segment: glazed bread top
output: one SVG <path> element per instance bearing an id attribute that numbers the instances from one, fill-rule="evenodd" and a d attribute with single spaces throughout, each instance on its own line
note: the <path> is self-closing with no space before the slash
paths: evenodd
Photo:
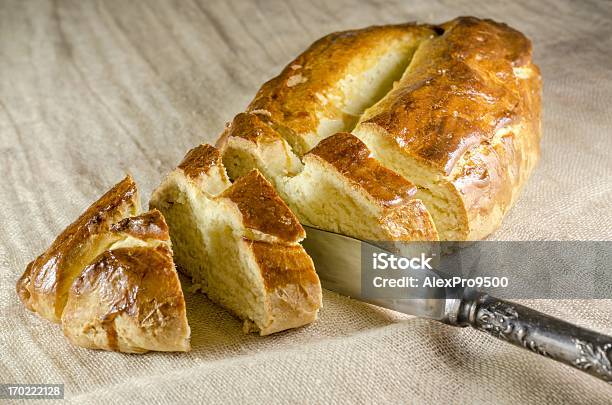
<path id="1" fill-rule="evenodd" d="M 413 184 L 396 173 L 384 167 L 375 159 L 371 155 L 370 151 L 365 144 L 356 137 L 348 133 L 339 133 L 323 140 L 306 155 L 314 155 L 332 165 L 335 169 L 358 187 L 362 188 L 371 199 L 383 207 L 393 207 L 402 205 L 411 200 L 417 190 Z"/>
<path id="2" fill-rule="evenodd" d="M 412 197 L 417 191 L 413 184 L 401 176 L 383 166 L 371 156 L 371 152 L 363 142 L 350 133 L 336 133 L 322 141 L 303 157 L 304 169 L 299 175 L 279 181 L 279 188 L 303 221 L 316 227 L 366 240 L 401 241 L 423 241 L 438 240 L 437 231 L 430 215 L 421 201 Z"/>
<path id="3" fill-rule="evenodd" d="M 140 208 L 136 186 L 131 177 L 127 176 L 88 208 L 81 216 L 60 234 L 46 252 L 30 263 L 17 283 L 17 292 L 26 307 L 46 319 L 61 323 L 65 336 L 74 344 L 82 347 L 127 352 L 145 352 L 149 350 L 170 351 L 189 351 L 189 329 L 183 295 L 173 261 L 168 227 L 161 213 L 155 210 L 136 216 Z"/>
<path id="4" fill-rule="evenodd" d="M 83 261 L 83 256 L 89 256 L 92 242 L 96 237 L 104 235 L 108 231 L 112 224 L 128 216 L 135 215 L 140 208 L 138 194 L 135 183 L 131 177 L 127 176 L 124 180 L 117 184 L 94 203 L 75 221 L 60 234 L 46 251 L 28 265 L 26 270 L 17 284 L 17 292 L 25 306 L 29 309 L 36 312 L 42 317 L 54 322 L 60 322 L 61 315 L 68 291 L 74 279 L 87 263 Z"/>
<path id="5" fill-rule="evenodd" d="M 320 282 L 317 275 L 312 261 L 301 246 L 297 245 L 289 246 L 276 243 L 270 243 L 259 241 L 254 241 L 250 244 L 254 254 L 253 255 L 261 271 L 261 275 L 264 282 L 265 291 L 273 292 L 284 287 L 293 285 L 300 286 L 306 291 L 315 289 L 314 293 L 310 292 L 307 295 L 317 304 L 313 306 L 317 309 L 321 306 L 320 289 Z M 316 285 L 319 289 L 311 288 Z"/>
<path id="6" fill-rule="evenodd" d="M 169 239 L 169 231 L 163 217 L 159 211 L 155 210 L 153 210 L 137 216 L 125 218 L 114 224 L 110 228 L 111 232 L 119 234 L 124 234 L 136 238 L 144 240 L 151 239 L 167 243 Z"/>
<path id="7" fill-rule="evenodd" d="M 350 130 L 364 110 L 389 91 L 394 81 L 400 77 L 419 43 L 435 34 L 431 27 L 412 24 L 375 26 L 360 30 L 332 33 L 316 41 L 277 76 L 263 85 L 247 109 L 248 112 L 260 112 L 268 116 L 273 126 L 286 137 L 296 153 L 301 156 L 322 139 L 336 132 Z"/>
<path id="8" fill-rule="evenodd" d="M 539 114 L 539 102 L 528 100 L 539 95 L 539 70 L 531 61 L 531 43 L 523 34 L 501 23 L 469 17 L 462 17 L 441 25 L 443 34 L 422 43 L 399 83 L 380 101 L 365 112 L 360 121 L 360 125 L 374 124 L 381 128 L 407 154 L 431 166 L 446 175 L 451 173 L 456 162 L 469 148 L 484 142 L 492 142 L 498 130 L 524 122 L 533 122 L 532 114 Z M 530 85 L 534 91 L 524 92 L 524 85 Z M 533 78 L 535 83 L 526 83 L 525 78 Z M 536 103 L 538 108 L 528 108 Z"/>
<path id="9" fill-rule="evenodd" d="M 62 326 L 65 336 L 73 343 L 83 347 L 134 353 L 142 353 L 150 350 L 163 351 L 186 351 L 190 349 L 189 340 L 190 331 L 186 317 L 186 308 L 180 282 L 173 262 L 168 227 L 161 213 L 155 209 L 139 216 L 126 218 L 111 226 L 114 242 L 81 271 L 80 275 L 72 283 L 62 315 Z"/>
<path id="10" fill-rule="evenodd" d="M 215 195 L 226 189 L 231 183 L 223 166 L 219 153 L 208 145 L 201 145 L 188 151 L 183 160 L 178 166 L 177 169 L 181 170 L 185 175 L 189 179 L 197 184 L 201 190 L 211 195 Z"/>
<path id="11" fill-rule="evenodd" d="M 221 197 L 227 198 L 235 204 L 241 212 L 245 227 L 257 230 L 265 234 L 276 237 L 278 241 L 291 244 L 298 243 L 306 236 L 303 228 L 296 217 L 278 195 L 271 184 L 263 177 L 259 171 L 254 170 L 235 181 L 232 186 L 222 193 Z"/>
<path id="12" fill-rule="evenodd" d="M 82 274 L 75 281 L 72 288 L 71 294 L 80 299 L 87 295 L 96 294 L 96 306 L 86 307 L 87 311 L 95 312 L 93 319 L 105 319 L 109 320 L 123 313 L 143 319 L 152 314 L 151 307 L 143 307 L 143 305 L 158 305 L 158 309 L 162 309 L 166 306 L 179 306 L 184 309 L 184 303 L 178 279 L 171 275 L 175 272 L 170 249 L 166 246 L 161 245 L 155 248 L 143 246 L 137 246 L 108 250 L 98 256 L 94 262 L 85 268 Z M 117 331 L 107 330 L 109 337 L 111 349 L 117 350 Z M 75 303 L 74 308 L 66 307 L 70 310 L 83 310 L 83 307 Z M 163 321 L 163 317 L 152 317 L 151 321 Z M 110 329 L 114 327 L 113 322 L 104 322 Z M 147 294 L 133 294 L 139 289 Z"/>
<path id="13" fill-rule="evenodd" d="M 237 114 L 224 132 L 222 138 L 219 139 L 217 146 L 222 147 L 225 141 L 230 137 L 241 137 L 247 141 L 259 143 L 274 142 L 278 140 L 279 136 L 278 132 L 272 128 L 274 125 L 271 121 L 271 114 L 265 110 L 257 110 L 254 112 L 245 112 Z"/>

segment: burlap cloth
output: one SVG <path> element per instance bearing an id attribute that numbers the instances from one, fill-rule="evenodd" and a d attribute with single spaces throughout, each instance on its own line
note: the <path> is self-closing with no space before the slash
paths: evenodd
<path id="1" fill-rule="evenodd" d="M 13 285 L 27 263 L 96 198 L 129 171 L 136 177 L 144 198 L 192 145 L 214 140 L 226 121 L 243 108 L 260 85 L 315 39 L 331 31 L 382 23 L 414 20 L 438 22 L 463 14 L 487 16 L 510 23 L 532 38 L 545 83 L 543 156 L 535 175 L 494 239 L 612 239 L 612 8 L 609 2 L 452 2 L 430 1 L 424 3 L 363 1 L 274 2 L 178 1 L 85 1 L 0 1 L 0 262 L 1 269 L 0 312 L 0 383 L 65 383 L 66 397 L 73 402 L 119 403 L 137 400 L 153 403 L 191 402 L 308 403 L 603 403 L 612 401 L 612 388 L 588 376 L 468 329 L 457 329 L 375 308 L 326 292 L 320 320 L 308 327 L 263 338 L 242 333 L 240 323 L 201 295 L 186 292 L 194 350 L 185 354 L 126 355 L 81 349 L 67 344 L 59 328 L 27 312 L 18 301 Z M 529 301 L 534 308 L 612 335 L 612 301 Z"/>

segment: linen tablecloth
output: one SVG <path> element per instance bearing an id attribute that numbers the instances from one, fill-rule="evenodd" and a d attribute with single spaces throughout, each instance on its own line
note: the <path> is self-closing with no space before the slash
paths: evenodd
<path id="1" fill-rule="evenodd" d="M 376 308 L 325 291 L 320 320 L 307 327 L 266 337 L 242 334 L 240 322 L 199 294 L 185 292 L 192 331 L 191 353 L 128 355 L 81 349 L 68 344 L 59 328 L 25 310 L 14 291 L 15 282 L 29 261 L 42 252 L 62 229 L 128 171 L 136 178 L 145 201 L 164 175 L 174 167 L 188 149 L 202 142 L 213 142 L 227 121 L 247 105 L 261 84 L 278 73 L 284 65 L 316 39 L 332 31 L 403 21 L 441 22 L 462 15 L 474 15 L 506 22 L 531 37 L 544 80 L 542 160 L 519 200 L 492 240 L 612 240 L 612 3 L 603 1 L 377 1 L 373 0 L 263 1 L 51 1 L 1 0 L 0 5 L 0 279 L 0 383 L 64 383 L 66 399 L 75 403 L 120 403 L 138 400 L 153 403 L 201 402 L 282 403 L 611 403 L 612 388 L 596 379 L 468 329 L 454 328 Z M 612 301 L 534 300 L 526 303 L 550 314 L 612 335 Z"/>

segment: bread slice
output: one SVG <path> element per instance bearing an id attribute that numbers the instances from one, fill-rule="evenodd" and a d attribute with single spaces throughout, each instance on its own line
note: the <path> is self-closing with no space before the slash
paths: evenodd
<path id="1" fill-rule="evenodd" d="M 62 326 L 65 336 L 74 344 L 82 347 L 135 353 L 150 351 L 188 351 L 190 330 L 187 321 L 185 303 L 179 279 L 173 261 L 168 228 L 160 211 L 153 210 L 140 216 L 127 218 L 112 226 L 111 231 L 118 239 L 82 271 L 71 287 L 62 316 Z"/>
<path id="2" fill-rule="evenodd" d="M 434 240 L 438 238 L 435 227 L 423 204 L 412 197 L 416 192 L 414 185 L 395 173 L 385 168 L 372 158 L 368 149 L 359 139 L 348 133 L 338 133 L 325 139 L 304 156 L 304 170 L 296 176 L 282 180 L 282 186 L 278 188 L 290 203 L 291 207 L 305 223 L 339 233 L 356 236 L 361 239 L 379 241 L 407 241 Z"/>
<path id="3" fill-rule="evenodd" d="M 269 182 L 255 169 L 232 184 L 226 175 L 219 151 L 210 145 L 200 145 L 189 152 L 181 164 L 171 173 L 153 193 L 149 206 L 159 209 L 168 221 L 177 264 L 212 300 L 228 309 L 244 321 L 244 331 L 255 331 L 263 335 L 301 326 L 314 321 L 321 306 L 321 287 L 311 259 L 299 244 L 306 234 L 297 219 L 278 196 Z"/>
<path id="4" fill-rule="evenodd" d="M 61 322 L 65 334 L 71 342 L 82 347 L 129 352 L 144 352 L 149 350 L 172 351 L 189 351 L 189 327 L 187 323 L 185 304 L 178 276 L 174 268 L 167 226 L 158 210 L 134 217 L 140 209 L 137 188 L 131 177 L 127 176 L 87 209 L 79 218 L 58 236 L 49 249 L 28 265 L 24 273 L 17 283 L 17 293 L 26 307 L 53 322 Z"/>
<path id="5" fill-rule="evenodd" d="M 387 167 L 406 177 L 417 185 L 419 190 L 416 196 L 424 202 L 434 219 L 441 238 L 447 240 L 482 239 L 497 228 L 533 169 L 539 157 L 541 80 L 538 68 L 531 61 L 531 44 L 524 35 L 503 24 L 467 17 L 457 19 L 442 25 L 443 35 L 422 43 L 399 83 L 381 100 L 365 112 L 353 133 L 366 143 L 376 157 Z"/>
<path id="6" fill-rule="evenodd" d="M 17 291 L 25 306 L 47 320 L 59 323 L 67 298 L 69 290 L 73 282 L 80 274 L 84 267 L 116 241 L 116 235 L 108 231 L 113 224 L 126 217 L 136 215 L 140 208 L 138 193 L 136 185 L 131 177 L 127 176 L 88 208 L 80 217 L 63 231 L 46 251 L 28 265 L 17 285 Z"/>
<path id="7" fill-rule="evenodd" d="M 295 153 L 290 144 L 274 129 L 268 114 L 260 112 L 246 113 L 239 113 L 227 127 L 217 142 L 217 146 L 222 152 L 224 164 L 230 177 L 236 179 L 246 174 L 254 168 L 258 168 L 277 188 L 276 180 L 283 177 L 291 177 L 300 173 L 304 169 L 299 155 Z"/>
<path id="8" fill-rule="evenodd" d="M 239 178 L 254 168 L 261 170 L 274 184 L 279 193 L 304 224 L 366 240 L 387 241 L 411 241 L 438 240 L 436 229 L 429 214 L 420 200 L 413 198 L 417 190 L 414 185 L 401 176 L 386 168 L 373 158 L 365 144 L 349 133 L 337 133 L 323 140 L 301 160 L 282 136 L 272 129 L 261 114 L 241 113 L 228 127 L 219 143 L 223 149 L 223 160 L 232 178 Z"/>

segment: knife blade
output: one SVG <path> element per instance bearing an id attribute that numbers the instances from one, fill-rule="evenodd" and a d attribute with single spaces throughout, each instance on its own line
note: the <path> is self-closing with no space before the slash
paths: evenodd
<path id="1" fill-rule="evenodd" d="M 364 254 L 378 252 L 395 253 L 391 250 L 387 250 L 377 244 L 310 227 L 304 226 L 307 236 L 302 245 L 312 258 L 323 288 L 372 304 L 408 314 L 431 319 L 453 326 L 468 326 L 524 349 L 578 369 L 604 381 L 612 384 L 612 337 L 583 328 L 515 303 L 499 299 L 473 289 L 457 290 L 444 287 L 418 288 L 404 288 L 402 298 L 383 298 L 364 293 L 368 287 L 363 285 Z M 404 270 L 407 276 L 441 278 L 435 271 L 428 269 L 411 269 Z"/>
<path id="2" fill-rule="evenodd" d="M 308 237 L 301 243 L 313 260 L 318 275 L 324 288 L 355 299 L 408 314 L 440 321 L 444 321 L 448 311 L 447 306 L 458 305 L 452 296 L 455 291 L 441 287 L 415 288 L 405 290 L 402 298 L 381 298 L 382 293 L 376 296 L 364 294 L 365 288 L 362 288 L 362 272 L 364 261 L 371 259 L 362 257 L 364 253 L 385 253 L 395 256 L 394 252 L 380 245 L 311 227 L 304 226 Z M 422 280 L 428 277 L 433 280 L 441 277 L 432 270 L 424 269 L 408 269 L 404 271 L 405 277 Z"/>

